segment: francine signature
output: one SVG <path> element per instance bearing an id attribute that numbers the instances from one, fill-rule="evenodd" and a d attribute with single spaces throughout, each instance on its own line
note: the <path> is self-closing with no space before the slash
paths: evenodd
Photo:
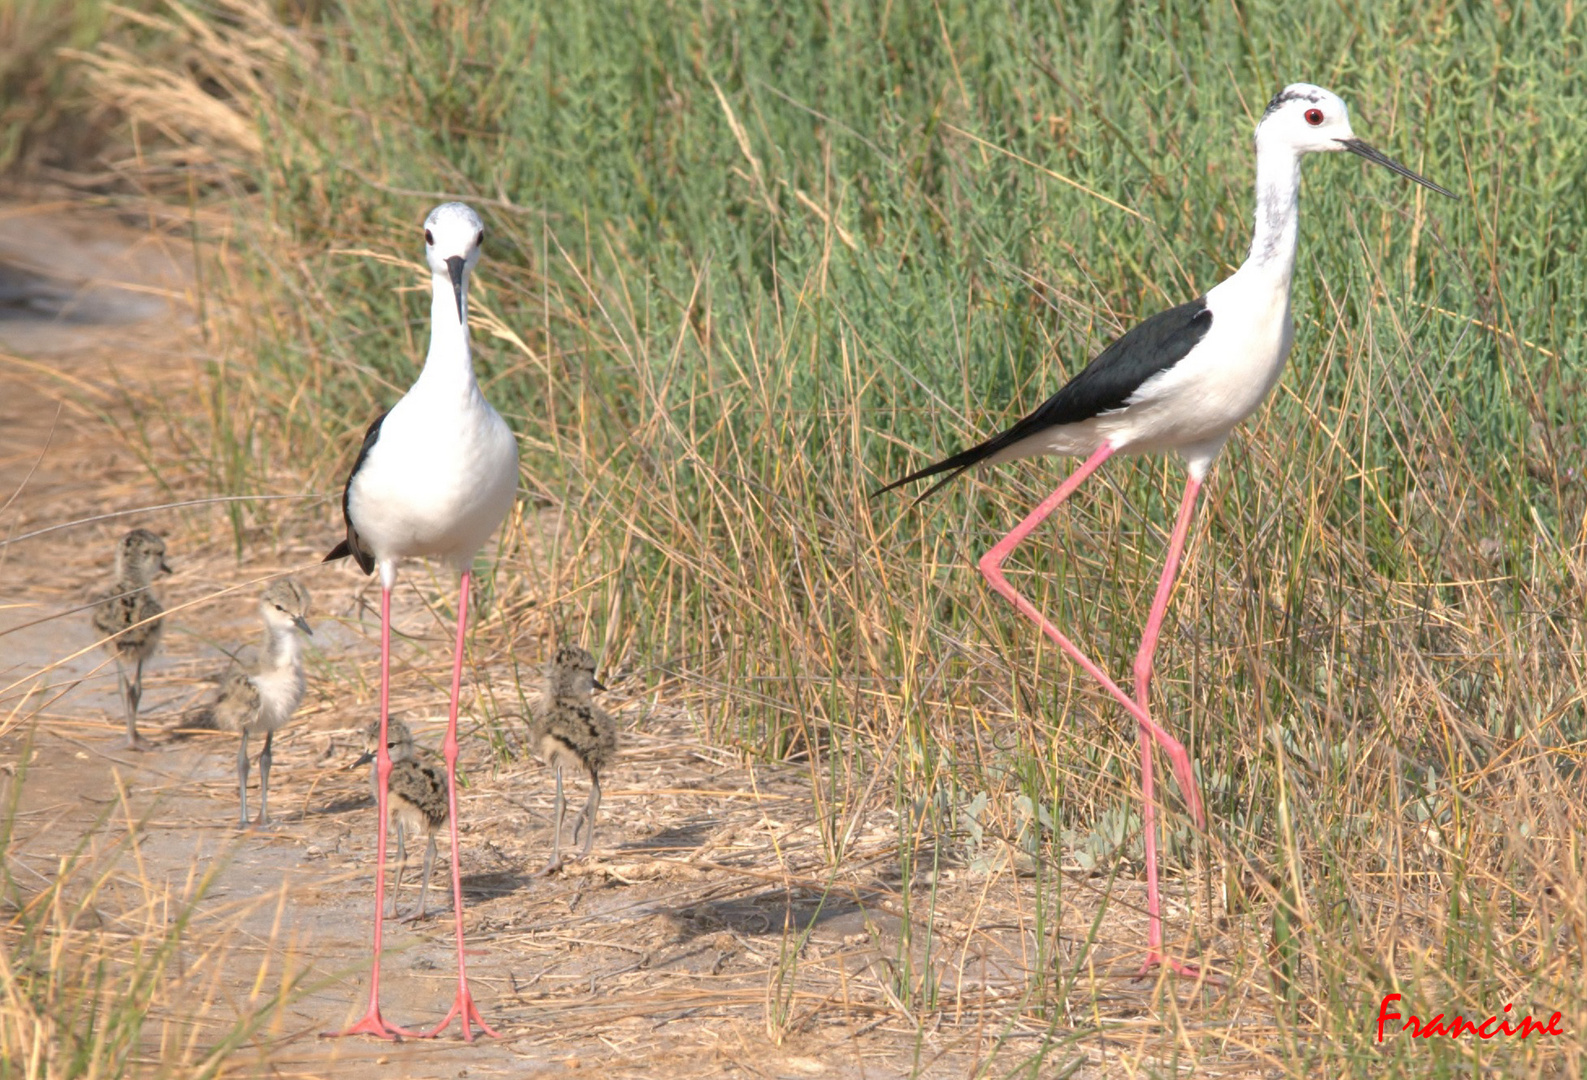
<path id="1" fill-rule="evenodd" d="M 1562 1013 L 1556 1010 L 1546 1023 L 1535 1019 L 1529 1014 L 1521 1017 L 1518 1026 L 1511 1026 L 1509 1016 L 1492 1015 L 1480 1022 L 1464 1019 L 1459 1013 L 1447 1020 L 1443 1012 L 1424 1021 L 1414 1014 L 1406 1016 L 1390 1011 L 1390 1004 L 1403 998 L 1398 992 L 1384 995 L 1381 1001 L 1378 1020 L 1378 1042 L 1383 1042 L 1386 1023 L 1393 1021 L 1404 1021 L 1398 1030 L 1413 1032 L 1411 1037 L 1430 1038 L 1437 1036 L 1456 1038 L 1469 1033 L 1484 1041 L 1500 1035 L 1525 1038 L 1532 1034 L 1557 1036 L 1565 1034 L 1559 1027 Z M 1500 1012 L 1507 1014 L 1511 1013 L 1512 1005 L 1507 1003 Z"/>

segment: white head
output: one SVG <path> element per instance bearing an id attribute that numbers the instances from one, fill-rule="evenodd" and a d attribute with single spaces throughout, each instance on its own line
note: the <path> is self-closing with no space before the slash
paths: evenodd
<path id="1" fill-rule="evenodd" d="M 301 584 L 291 578 L 284 578 L 271 584 L 262 595 L 259 606 L 260 617 L 275 638 L 299 629 L 306 634 L 312 634 L 311 628 L 306 619 L 310 604 L 310 594 Z"/>
<path id="2" fill-rule="evenodd" d="M 433 209 L 425 220 L 424 231 L 426 259 L 433 274 L 448 276 L 453 286 L 460 322 L 463 317 L 463 301 L 466 290 L 467 275 L 479 261 L 484 237 L 484 225 L 476 212 L 465 204 L 453 202 L 440 205 Z"/>
<path id="3" fill-rule="evenodd" d="M 1305 83 L 1295 83 L 1287 86 L 1271 100 L 1256 128 L 1256 140 L 1259 148 L 1276 145 L 1289 148 L 1297 155 L 1313 152 L 1349 151 L 1449 197 L 1455 197 L 1452 193 L 1401 165 L 1354 135 L 1345 103 L 1335 94 L 1321 87 Z"/>

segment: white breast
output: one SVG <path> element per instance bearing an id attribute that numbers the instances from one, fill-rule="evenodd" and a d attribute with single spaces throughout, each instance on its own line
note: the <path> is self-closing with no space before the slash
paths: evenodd
<path id="1" fill-rule="evenodd" d="M 509 427 L 477 390 L 451 399 L 420 393 L 418 385 L 390 411 L 382 424 L 378 440 L 351 483 L 350 508 L 356 530 L 380 562 L 407 557 L 437 557 L 465 566 L 495 531 L 513 504 L 517 483 L 517 445 Z"/>
<path id="2" fill-rule="evenodd" d="M 1098 430 L 1120 450 L 1136 452 L 1179 450 L 1191 458 L 1215 454 L 1233 428 L 1260 407 L 1280 376 L 1293 339 L 1287 287 L 1276 292 L 1266 279 L 1234 275 L 1209 291 L 1206 299 L 1214 317 L 1208 333 L 1189 354 L 1174 367 L 1144 382 L 1121 411 L 1097 419 Z"/>
<path id="3" fill-rule="evenodd" d="M 285 726 L 301 702 L 306 688 L 305 675 L 300 665 L 293 665 L 256 674 L 251 678 L 260 694 L 260 708 L 256 719 L 247 726 L 249 730 L 256 733 L 278 730 Z"/>

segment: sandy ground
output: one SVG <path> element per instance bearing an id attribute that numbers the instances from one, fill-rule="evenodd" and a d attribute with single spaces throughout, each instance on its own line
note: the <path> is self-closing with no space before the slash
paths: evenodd
<path id="1" fill-rule="evenodd" d="M 532 876 L 548 853 L 550 777 L 530 758 L 493 758 L 472 714 L 465 720 L 462 861 L 469 969 L 481 1009 L 503 1038 L 466 1045 L 456 1036 L 397 1044 L 318 1036 L 357 1017 L 367 996 L 374 837 L 368 773 L 345 770 L 373 707 L 377 630 L 364 580 L 347 568 L 311 566 L 340 526 L 334 501 L 326 501 L 320 533 L 250 547 L 239 561 L 222 511 L 212 508 L 153 511 L 77 526 L 0 547 L 0 756 L 12 765 L 32 746 L 9 859 L 16 880 L 47 880 L 73 845 L 132 841 L 100 900 L 100 917 L 137 933 L 193 907 L 171 985 L 157 997 L 146 1031 L 146 1061 L 170 1060 L 174 1044 L 208 1045 L 251 1017 L 260 1022 L 227 1060 L 237 1073 L 301 1076 L 456 1076 L 565 1073 L 873 1077 L 1005 1073 L 1023 1063 L 1043 1075 L 1118 1075 L 1176 1052 L 1164 1014 L 1190 1008 L 1229 1016 L 1244 994 L 1128 978 L 1140 883 L 1117 880 L 1106 932 L 1118 963 L 1084 960 L 1077 1012 L 1055 1017 L 1024 1008 L 1037 930 L 1026 876 L 944 870 L 926 904 L 899 891 L 897 816 L 883 791 L 837 863 L 826 855 L 801 769 L 752 766 L 701 741 L 695 720 L 630 679 L 602 701 L 622 718 L 624 749 L 607 786 L 594 858 L 547 879 Z M 0 494 L 0 530 L 12 538 L 81 518 L 202 495 L 159 462 L 141 461 L 118 431 L 142 423 L 155 458 L 181 450 L 155 419 L 204 370 L 204 345 L 194 326 L 188 247 L 107 213 L 60 206 L 0 208 Z M 108 583 L 115 539 L 137 524 L 166 534 L 175 573 L 160 588 L 170 627 L 146 682 L 144 729 L 154 735 L 209 693 L 229 651 L 255 637 L 254 586 L 216 598 L 217 592 L 293 566 L 316 596 L 310 694 L 297 722 L 277 744 L 270 830 L 237 830 L 234 741 L 216 735 L 163 743 L 151 753 L 120 752 L 115 673 L 77 606 Z M 439 915 L 416 925 L 387 923 L 383 1003 L 388 1019 L 415 1026 L 435 1023 L 451 1002 L 455 963 L 444 843 L 430 899 Z M 447 590 L 419 573 L 398 596 L 394 708 L 429 746 L 439 746 L 446 700 L 433 670 L 445 652 Z M 1104 882 L 1080 878 L 1054 937 L 1063 956 L 1091 932 Z M 1179 887 L 1170 886 L 1170 920 L 1189 922 Z M 936 986 L 934 1005 L 918 1000 L 925 982 Z"/>

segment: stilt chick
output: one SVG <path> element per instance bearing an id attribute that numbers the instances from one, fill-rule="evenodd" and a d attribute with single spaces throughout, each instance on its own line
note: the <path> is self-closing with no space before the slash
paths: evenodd
<path id="1" fill-rule="evenodd" d="M 601 801 L 600 774 L 614 760 L 618 743 L 615 720 L 591 701 L 592 689 L 606 689 L 595 677 L 595 661 L 589 652 L 579 646 L 565 645 L 558 650 L 547 671 L 546 681 L 539 693 L 531 697 L 529 727 L 531 742 L 543 759 L 555 770 L 556 786 L 553 819 L 553 852 L 539 875 L 551 874 L 562 866 L 560 843 L 565 807 L 563 788 L 564 767 L 571 767 L 585 774 L 590 779 L 590 795 L 574 823 L 573 842 L 577 843 L 581 826 L 587 827 L 579 857 L 587 856 L 592 846 L 596 815 Z"/>
<path id="2" fill-rule="evenodd" d="M 392 764 L 388 785 L 388 815 L 398 837 L 397 873 L 392 895 L 391 918 L 397 917 L 398 895 L 406 862 L 405 836 L 423 834 L 426 840 L 418 907 L 402 921 L 416 921 L 427 917 L 426 900 L 436 852 L 437 836 L 449 821 L 448 791 L 444 768 L 422 757 L 405 722 L 397 718 L 389 718 L 387 728 L 387 746 Z M 379 775 L 376 760 L 380 736 L 380 723 L 376 719 L 365 728 L 366 750 L 352 767 L 371 764 L 371 780 L 378 796 Z"/>
<path id="3" fill-rule="evenodd" d="M 268 825 L 268 783 L 272 760 L 273 733 L 286 725 L 301 702 L 306 688 L 302 650 L 305 636 L 313 633 L 306 619 L 311 597 L 302 585 L 288 577 L 271 584 L 262 595 L 258 611 L 265 628 L 263 650 L 256 662 L 246 667 L 234 666 L 225 676 L 218 698 L 191 720 L 184 723 L 183 727 L 236 732 L 240 738 L 237 762 L 240 827 L 249 827 L 245 792 L 249 768 L 247 747 L 249 734 L 264 734 L 264 744 L 259 757 L 260 781 L 260 809 L 257 825 Z"/>
<path id="4" fill-rule="evenodd" d="M 163 609 L 150 588 L 155 576 L 171 571 L 164 558 L 166 549 L 162 537 L 145 529 L 135 529 L 126 534 L 117 546 L 115 581 L 109 593 L 99 598 L 92 615 L 92 627 L 107 640 L 106 647 L 116 659 L 119 686 L 124 705 L 127 735 L 126 750 L 146 750 L 151 745 L 137 734 L 136 723 L 142 688 L 141 683 L 144 663 L 157 651 L 163 631 Z"/>

